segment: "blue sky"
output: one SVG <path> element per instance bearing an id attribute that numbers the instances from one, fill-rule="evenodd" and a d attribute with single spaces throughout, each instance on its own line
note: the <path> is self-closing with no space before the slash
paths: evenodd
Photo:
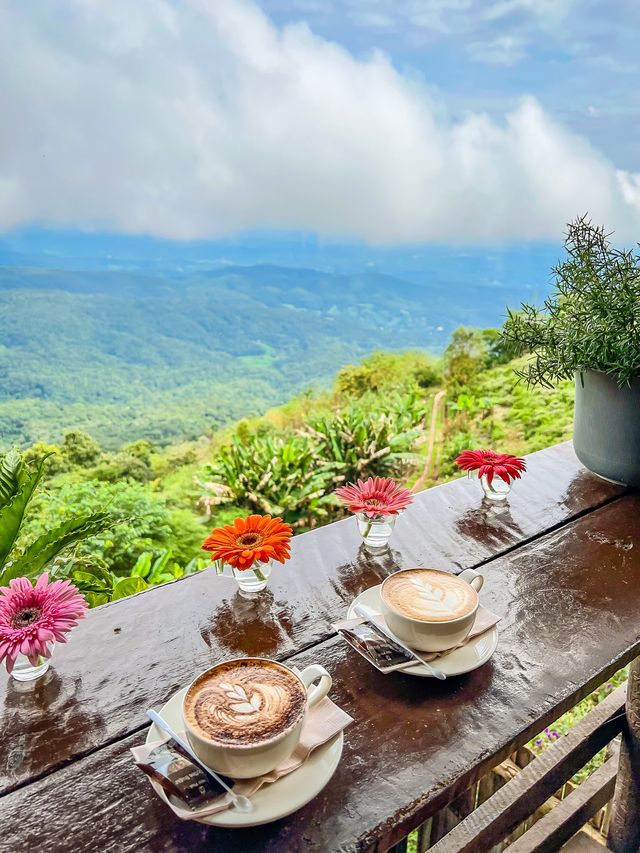
<path id="1" fill-rule="evenodd" d="M 325 238 L 393 245 L 424 243 L 473 244 L 558 241 L 567 221 L 587 211 L 626 241 L 637 239 L 640 229 L 639 33 L 640 5 L 622 0 L 607 4 L 590 0 L 223 0 L 113 0 L 41 0 L 32 4 L 0 0 L 0 233 L 26 228 L 75 229 L 184 240 L 228 238 L 252 230 L 312 232 Z"/>

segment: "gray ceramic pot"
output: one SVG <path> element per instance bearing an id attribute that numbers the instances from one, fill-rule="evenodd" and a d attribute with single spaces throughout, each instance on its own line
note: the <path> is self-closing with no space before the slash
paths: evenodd
<path id="1" fill-rule="evenodd" d="M 577 456 L 586 467 L 603 478 L 620 484 L 640 486 L 640 378 L 634 379 L 629 387 L 618 388 L 616 379 L 600 371 L 587 370 L 576 374 L 576 383 L 573 444 Z"/>

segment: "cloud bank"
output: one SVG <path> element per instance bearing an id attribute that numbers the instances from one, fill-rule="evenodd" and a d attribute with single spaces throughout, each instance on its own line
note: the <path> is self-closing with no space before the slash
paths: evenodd
<path id="1" fill-rule="evenodd" d="M 453 122 L 425 84 L 397 71 L 382 53 L 362 60 L 299 23 L 279 29 L 249 0 L 108 0 L 40 0 L 36 5 L 0 1 L 0 230 L 31 223 L 150 234 L 177 239 L 215 237 L 253 228 L 295 228 L 383 243 L 410 241 L 484 241 L 558 238 L 568 220 L 587 210 L 626 240 L 640 233 L 640 175 L 620 170 L 586 141 L 551 119 L 534 99 L 526 97 L 499 122 L 477 113 Z"/>

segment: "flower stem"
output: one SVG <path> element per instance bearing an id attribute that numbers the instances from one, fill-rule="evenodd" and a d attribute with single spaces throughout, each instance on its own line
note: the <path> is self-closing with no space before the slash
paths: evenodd
<path id="1" fill-rule="evenodd" d="M 363 539 L 367 539 L 371 531 L 371 529 L 373 524 L 373 520 L 369 520 L 365 529 L 363 533 L 362 532 L 362 537 Z"/>
<path id="2" fill-rule="evenodd" d="M 259 581 L 264 581 L 267 579 L 266 578 L 261 569 L 254 567 L 253 566 L 253 571 L 256 577 Z"/>

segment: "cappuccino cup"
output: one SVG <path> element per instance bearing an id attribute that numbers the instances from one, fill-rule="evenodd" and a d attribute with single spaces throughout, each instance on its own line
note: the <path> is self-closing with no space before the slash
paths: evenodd
<path id="1" fill-rule="evenodd" d="M 216 665 L 197 677 L 188 688 L 183 701 L 183 719 L 188 740 L 197 757 L 212 770 L 237 779 L 257 777 L 266 774 L 290 757 L 298 744 L 307 710 L 315 706 L 327 695 L 332 683 L 330 674 L 320 665 L 312 664 L 298 674 L 281 663 L 261 658 L 239 658 Z"/>
<path id="2" fill-rule="evenodd" d="M 385 579 L 380 590 L 383 615 L 390 630 L 407 645 L 419 651 L 428 652 L 439 652 L 455 647 L 464 641 L 473 626 L 479 605 L 478 593 L 484 582 L 483 577 L 470 568 L 457 576 L 442 570 L 422 568 L 411 568 L 396 572 Z"/>

